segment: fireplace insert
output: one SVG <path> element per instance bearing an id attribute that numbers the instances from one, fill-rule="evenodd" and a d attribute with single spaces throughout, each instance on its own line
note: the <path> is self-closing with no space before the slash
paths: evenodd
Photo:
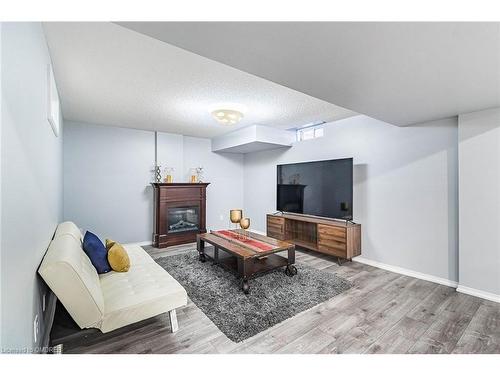
<path id="1" fill-rule="evenodd" d="M 192 231 L 199 231 L 199 206 L 190 206 L 188 207 L 168 207 L 167 224 L 167 233 L 171 234 L 176 233 Z"/>

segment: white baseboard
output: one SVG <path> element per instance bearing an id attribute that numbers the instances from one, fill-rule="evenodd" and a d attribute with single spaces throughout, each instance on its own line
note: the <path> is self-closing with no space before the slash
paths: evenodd
<path id="1" fill-rule="evenodd" d="M 372 266 L 408 276 L 428 281 L 455 288 L 458 292 L 478 297 L 487 300 L 500 303 L 500 295 L 460 285 L 458 282 L 411 270 L 396 266 L 394 266 L 379 262 L 364 258 L 360 256 L 353 259 L 355 261 Z"/>
<path id="2" fill-rule="evenodd" d="M 396 266 L 391 265 L 368 259 L 360 256 L 353 258 L 354 262 L 355 261 L 375 267 L 383 269 L 392 272 L 424 280 L 455 288 L 458 286 L 458 282 L 415 271 Z"/>
<path id="3" fill-rule="evenodd" d="M 251 229 L 251 232 L 254 232 L 258 234 L 265 235 L 266 235 L 266 232 L 261 231 L 259 230 Z"/>
<path id="4" fill-rule="evenodd" d="M 495 294 L 464 286 L 459 284 L 457 288 L 457 292 L 458 292 L 478 297 L 484 299 L 499 303 L 500 303 L 500 295 Z"/>

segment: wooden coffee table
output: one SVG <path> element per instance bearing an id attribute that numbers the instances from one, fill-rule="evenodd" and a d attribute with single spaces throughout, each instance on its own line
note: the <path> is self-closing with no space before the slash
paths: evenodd
<path id="1" fill-rule="evenodd" d="M 250 290 L 249 283 L 249 279 L 257 276 L 277 268 L 285 267 L 285 273 L 291 277 L 297 274 L 297 268 L 293 265 L 295 262 L 295 245 L 291 243 L 274 239 L 269 237 L 252 232 L 240 230 L 227 230 L 223 231 L 214 231 L 207 233 L 197 235 L 197 248 L 199 255 L 199 260 L 204 263 L 208 257 L 215 263 L 235 272 L 242 280 L 242 288 L 244 293 L 248 294 Z M 213 246 L 213 248 L 205 248 L 205 242 Z M 277 253 L 287 252 L 286 256 L 282 256 Z"/>

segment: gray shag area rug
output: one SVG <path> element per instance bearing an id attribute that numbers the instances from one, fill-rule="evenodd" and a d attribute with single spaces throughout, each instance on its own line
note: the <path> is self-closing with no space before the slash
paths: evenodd
<path id="1" fill-rule="evenodd" d="M 183 254 L 162 257 L 155 260 L 185 288 L 190 298 L 214 323 L 228 338 L 235 342 L 240 342 L 285 320 L 303 311 L 311 308 L 343 292 L 352 286 L 350 282 L 332 273 L 315 269 L 300 263 L 295 265 L 299 273 L 292 277 L 286 276 L 283 269 L 278 269 L 250 280 L 250 294 L 246 295 L 242 291 L 240 281 L 236 275 L 220 266 L 214 265 L 210 259 L 204 263 L 200 262 L 196 250 Z"/>

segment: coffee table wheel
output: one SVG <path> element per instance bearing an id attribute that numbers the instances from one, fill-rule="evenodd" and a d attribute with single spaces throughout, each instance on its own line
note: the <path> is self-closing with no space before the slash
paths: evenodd
<path id="1" fill-rule="evenodd" d="M 285 274 L 290 277 L 291 277 L 297 274 L 297 270 L 295 266 L 291 265 L 288 265 L 285 270 Z"/>
<path id="2" fill-rule="evenodd" d="M 242 283 L 242 289 L 244 293 L 244 294 L 248 294 L 250 293 L 250 289 L 249 285 L 248 280 L 243 280 Z"/>
<path id="3" fill-rule="evenodd" d="M 199 260 L 202 262 L 206 262 L 206 255 L 203 253 L 199 253 Z"/>

